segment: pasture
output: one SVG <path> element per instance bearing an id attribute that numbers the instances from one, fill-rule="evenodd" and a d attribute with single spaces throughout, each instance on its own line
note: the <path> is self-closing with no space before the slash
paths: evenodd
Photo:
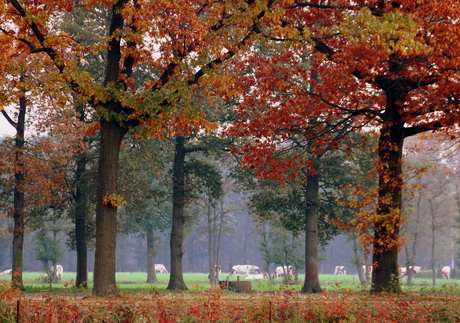
<path id="1" fill-rule="evenodd" d="M 147 273 L 117 273 L 117 285 L 120 292 L 119 296 L 103 297 L 95 297 L 91 295 L 91 273 L 89 289 L 77 289 L 73 287 L 74 273 L 65 272 L 62 281 L 51 286 L 41 281 L 42 273 L 24 273 L 24 282 L 26 292 L 20 293 L 8 287 L 8 277 L 0 275 L 0 322 L 15 322 L 19 312 L 20 322 L 131 322 L 135 323 L 150 322 L 460 322 L 460 307 L 454 305 L 460 301 L 460 289 L 455 279 L 437 281 L 437 286 L 431 286 L 431 279 L 414 278 L 414 286 L 403 286 L 404 293 L 400 295 L 371 295 L 367 292 L 368 288 L 359 285 L 357 276 L 349 275 L 320 275 L 321 284 L 326 292 L 319 294 L 309 295 L 298 293 L 302 285 L 285 285 L 282 278 L 277 278 L 272 286 L 267 279 L 252 281 L 252 291 L 248 293 L 238 293 L 225 291 L 210 285 L 205 273 L 184 273 L 184 279 L 190 290 L 186 292 L 170 292 L 166 290 L 169 274 L 157 274 L 158 284 L 146 284 Z M 222 273 L 221 280 L 225 279 L 228 273 Z M 303 283 L 303 276 L 299 276 L 300 283 Z M 246 275 L 240 275 L 241 281 Z"/>
<path id="2" fill-rule="evenodd" d="M 146 284 L 147 273 L 139 272 L 118 272 L 116 275 L 118 289 L 123 292 L 149 293 L 153 290 L 158 292 L 165 291 L 169 280 L 169 274 L 157 273 L 158 284 Z M 436 279 L 436 286 L 432 286 L 432 280 L 427 278 L 414 278 L 411 286 L 405 286 L 405 278 L 402 282 L 402 288 L 404 292 L 419 292 L 442 293 L 447 290 L 460 294 L 460 282 L 456 279 L 451 279 L 447 280 L 441 279 Z M 346 291 L 353 292 L 365 292 L 368 288 L 359 284 L 359 280 L 357 275 L 341 275 L 325 274 L 320 276 L 321 287 L 328 292 Z M 257 292 L 269 291 L 271 292 L 289 290 L 299 291 L 303 283 L 304 279 L 304 275 L 299 275 L 299 285 L 287 285 L 283 284 L 283 278 L 276 278 L 273 286 L 267 279 L 247 280 L 252 282 L 252 291 Z M 72 288 L 75 278 L 75 272 L 65 272 L 62 280 L 55 284 L 50 285 L 53 292 L 65 291 L 79 293 L 89 293 L 92 288 L 92 272 L 89 272 L 89 279 L 88 290 Z M 23 280 L 26 292 L 49 291 L 50 284 L 43 282 L 43 273 L 35 272 L 25 272 L 23 275 Z M 201 291 L 206 291 L 211 287 L 206 273 L 183 273 L 184 280 L 190 290 Z M 10 275 L 0 275 L 0 283 L 5 284 L 9 283 Z M 222 273 L 219 280 L 225 280 L 229 273 Z M 244 280 L 245 274 L 238 275 L 240 280 Z M 233 281 L 238 280 L 236 275 L 229 279 Z"/>

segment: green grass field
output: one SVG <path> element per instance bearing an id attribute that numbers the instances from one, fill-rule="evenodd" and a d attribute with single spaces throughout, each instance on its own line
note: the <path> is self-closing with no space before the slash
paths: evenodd
<path id="1" fill-rule="evenodd" d="M 137 272 L 132 273 L 124 272 L 118 272 L 116 276 L 118 288 L 121 292 L 132 293 L 148 293 L 165 291 L 169 280 L 169 274 L 157 274 L 158 284 L 146 284 L 147 273 Z M 59 283 L 51 285 L 42 281 L 42 273 L 36 272 L 25 272 L 23 278 L 23 280 L 26 291 L 35 292 L 49 292 L 50 288 L 54 291 L 66 291 L 72 293 L 90 293 L 92 288 L 92 272 L 89 273 L 89 287 L 87 290 L 74 288 L 73 283 L 75 279 L 75 273 L 71 272 L 65 272 L 64 277 Z M 357 275 L 331 275 L 320 275 L 320 282 L 322 287 L 328 292 L 341 291 L 365 291 L 370 289 L 366 286 L 359 285 L 359 280 Z M 436 279 L 436 286 L 432 286 L 431 279 L 413 278 L 413 286 L 406 286 L 403 279 L 402 286 L 404 292 L 426 292 L 439 293 L 445 291 L 453 292 L 460 294 L 460 287 L 456 279 L 445 280 L 441 279 Z M 251 291 L 274 291 L 293 290 L 297 291 L 301 289 L 304 277 L 300 274 L 299 279 L 300 285 L 289 285 L 283 284 L 283 278 L 279 278 L 275 279 L 275 284 L 270 284 L 269 279 L 257 280 L 251 280 L 252 284 Z M 184 280 L 190 290 L 206 290 L 210 288 L 210 284 L 206 273 L 184 273 Z M 0 284 L 9 284 L 10 276 L 0 276 Z M 226 280 L 227 273 L 222 273 L 221 280 Z M 240 279 L 244 280 L 245 275 L 240 275 Z M 231 280 L 236 280 L 236 277 L 232 277 Z"/>

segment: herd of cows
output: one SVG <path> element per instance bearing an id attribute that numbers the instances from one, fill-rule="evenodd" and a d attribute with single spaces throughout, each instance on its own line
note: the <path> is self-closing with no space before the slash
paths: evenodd
<path id="1" fill-rule="evenodd" d="M 259 267 L 254 265 L 234 265 L 232 268 L 228 277 L 235 276 L 238 274 L 246 274 L 245 279 L 263 279 L 268 278 L 268 274 L 261 271 Z M 275 270 L 273 277 L 274 278 L 286 276 L 294 274 L 293 266 L 278 266 Z M 415 275 L 419 273 L 422 268 L 419 266 L 409 266 L 409 270 L 405 267 L 399 267 L 399 274 L 401 278 L 407 277 L 410 271 Z M 53 265 L 50 269 L 50 274 L 55 277 L 62 280 L 64 271 L 62 265 L 56 265 L 56 273 Z M 450 279 L 451 271 L 451 266 L 444 266 L 441 270 L 443 279 Z M 334 275 L 346 275 L 346 270 L 345 266 L 335 266 Z M 155 264 L 155 271 L 159 273 L 169 273 L 164 264 Z M 219 278 L 222 272 L 222 268 L 219 264 L 214 266 L 215 274 L 214 272 L 215 277 Z M 372 274 L 372 266 L 363 266 L 363 269 L 366 274 Z M 8 269 L 1 272 L 2 275 L 12 274 L 12 269 Z M 47 278 L 49 274 L 45 274 L 45 278 Z"/>

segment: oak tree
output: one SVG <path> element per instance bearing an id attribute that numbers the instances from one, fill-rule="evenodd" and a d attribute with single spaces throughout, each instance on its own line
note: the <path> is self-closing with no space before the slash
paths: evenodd
<path id="1" fill-rule="evenodd" d="M 132 128 L 159 133 L 166 128 L 169 135 L 174 134 L 176 130 L 187 131 L 190 119 L 201 120 L 191 98 L 192 91 L 206 78 L 209 83 L 218 73 L 209 73 L 245 49 L 263 28 L 271 29 L 281 13 L 275 1 L 242 1 L 238 3 L 231 1 L 143 1 L 121 0 L 113 2 L 101 1 L 82 1 L 77 3 L 66 1 L 49 1 L 29 2 L 18 0 L 2 0 L 1 5 L 1 30 L 8 42 L 25 44 L 31 54 L 40 56 L 45 64 L 52 65 L 80 101 L 90 103 L 96 110 L 100 122 L 101 145 L 99 159 L 97 205 L 96 210 L 96 241 L 94 279 L 94 293 L 99 295 L 116 294 L 115 266 L 116 226 L 117 207 L 124 200 L 117 192 L 117 170 L 120 145 L 127 132 Z M 107 34 L 95 44 L 87 44 L 75 41 L 76 37 L 56 28 L 64 12 L 73 10 L 75 6 L 84 6 L 88 11 L 109 10 Z M 84 53 L 106 51 L 104 78 L 100 83 L 76 64 L 84 58 Z M 135 82 L 135 75 L 144 66 L 154 71 L 149 78 L 140 82 Z"/>
<path id="2" fill-rule="evenodd" d="M 328 1 L 321 3 L 306 1 L 296 1 L 289 7 L 283 25 L 288 31 L 290 26 L 297 26 L 297 33 L 285 34 L 285 38 L 296 42 L 286 51 L 279 51 L 272 60 L 254 58 L 251 62 L 261 75 L 271 80 L 268 86 L 276 86 L 285 92 L 283 106 L 268 95 L 261 95 L 261 89 L 252 90 L 253 79 L 242 85 L 251 89 L 252 102 L 263 108 L 270 107 L 271 122 L 250 130 L 253 134 L 270 136 L 265 129 L 269 129 L 282 122 L 287 130 L 303 122 L 303 128 L 313 131 L 339 132 L 348 127 L 375 129 L 379 136 L 378 153 L 379 157 L 378 170 L 379 186 L 376 213 L 372 219 L 374 234 L 371 242 L 373 246 L 373 261 L 372 292 L 401 292 L 400 286 L 397 280 L 400 227 L 402 219 L 401 207 L 403 184 L 401 164 L 404 138 L 427 131 L 452 129 L 458 121 L 458 101 L 459 85 L 458 78 L 459 56 L 457 24 L 460 12 L 455 1 L 440 2 L 427 0 L 422 2 L 377 0 L 373 1 Z M 311 63 L 306 70 L 302 65 L 302 57 L 310 57 Z M 243 119 L 249 119 L 242 106 L 239 113 Z M 308 123 L 313 118 L 322 118 L 320 123 Z M 267 39 L 279 40 L 268 33 L 264 33 Z M 330 145 L 328 137 L 323 144 Z M 276 66 L 278 70 L 274 71 L 269 66 Z M 313 89 L 305 84 L 315 84 Z M 252 114 L 256 117 L 262 112 L 256 112 Z"/>

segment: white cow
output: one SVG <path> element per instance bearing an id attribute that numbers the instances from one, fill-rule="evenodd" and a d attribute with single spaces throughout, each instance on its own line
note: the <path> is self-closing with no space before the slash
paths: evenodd
<path id="1" fill-rule="evenodd" d="M 56 265 L 56 278 L 58 279 L 62 279 L 63 277 L 63 266 L 61 265 Z M 53 265 L 50 269 L 51 274 L 53 275 L 54 273 L 54 267 Z"/>
<path id="2" fill-rule="evenodd" d="M 268 278 L 268 274 L 266 273 L 263 273 L 259 274 L 255 274 L 246 276 L 245 279 L 263 279 Z"/>
<path id="3" fill-rule="evenodd" d="M 285 275 L 286 272 L 288 276 L 293 274 L 293 266 L 278 266 L 275 270 L 275 272 L 273 276 L 274 278 L 279 277 L 281 277 Z"/>
<path id="4" fill-rule="evenodd" d="M 4 275 L 12 274 L 12 269 L 9 269 L 2 271 L 1 274 Z"/>
<path id="5" fill-rule="evenodd" d="M 163 264 L 157 264 L 153 265 L 155 266 L 155 272 L 165 273 L 169 273 L 168 272 L 166 268 Z"/>
<path id="6" fill-rule="evenodd" d="M 400 277 L 404 278 L 404 277 L 408 276 L 408 271 L 406 267 L 400 267 L 399 269 L 399 273 Z M 409 266 L 409 270 L 411 270 L 413 274 L 417 274 L 421 271 L 422 267 L 418 266 Z"/>
<path id="7" fill-rule="evenodd" d="M 221 274 L 222 270 L 222 267 L 219 265 L 214 265 L 214 274 L 216 279 L 219 280 L 219 278 Z M 208 277 L 208 279 L 211 279 L 211 274 L 209 274 Z"/>
<path id="8" fill-rule="evenodd" d="M 450 279 L 451 268 L 448 266 L 444 266 L 442 269 L 442 277 L 445 279 Z"/>
<path id="9" fill-rule="evenodd" d="M 372 265 L 362 265 L 363 271 L 365 275 L 371 275 L 372 273 L 373 268 Z"/>
<path id="10" fill-rule="evenodd" d="M 63 267 L 60 265 L 56 265 L 56 276 L 55 274 L 56 279 L 62 279 L 63 277 Z M 52 277 L 54 274 L 54 266 L 53 266 L 51 267 L 50 268 L 50 273 Z M 46 272 L 44 276 L 45 279 L 48 278 L 48 274 Z"/>
<path id="11" fill-rule="evenodd" d="M 335 266 L 334 275 L 346 275 L 346 270 L 344 266 Z"/>
<path id="12" fill-rule="evenodd" d="M 233 266 L 231 271 L 229 275 L 229 277 L 235 275 L 239 273 L 244 273 L 247 275 L 249 275 L 251 273 L 262 274 L 262 273 L 259 267 L 254 265 L 236 265 L 234 266 Z"/>

